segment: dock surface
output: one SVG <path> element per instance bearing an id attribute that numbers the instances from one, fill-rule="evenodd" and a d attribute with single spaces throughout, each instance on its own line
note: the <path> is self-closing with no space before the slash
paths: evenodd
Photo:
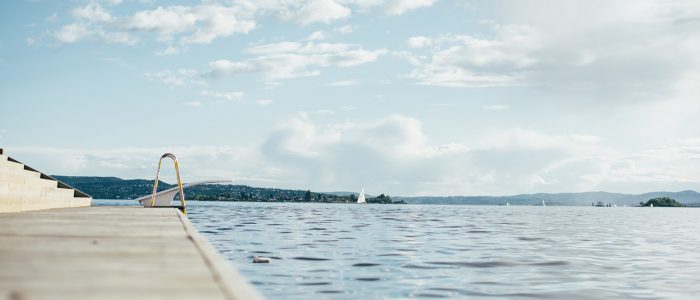
<path id="1" fill-rule="evenodd" d="M 29 300 L 42 299 L 224 299 L 260 299 L 259 295 L 207 241 L 198 234 L 188 219 L 176 209 L 167 208 L 115 207 L 83 207 L 0 214 L 0 298 Z"/>

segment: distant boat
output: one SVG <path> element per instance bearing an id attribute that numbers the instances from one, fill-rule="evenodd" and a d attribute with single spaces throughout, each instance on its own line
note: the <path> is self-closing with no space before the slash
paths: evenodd
<path id="1" fill-rule="evenodd" d="M 650 202 L 650 207 L 654 207 L 652 202 L 651 204 Z"/>
<path id="2" fill-rule="evenodd" d="M 361 192 L 358 197 L 357 202 L 359 204 L 366 204 L 364 189 L 363 187 L 361 191 Z"/>
<path id="3" fill-rule="evenodd" d="M 508 203 L 507 201 L 506 206 L 510 206 L 509 201 Z"/>
<path id="4" fill-rule="evenodd" d="M 545 202 L 546 201 L 542 200 L 542 206 L 546 206 Z"/>

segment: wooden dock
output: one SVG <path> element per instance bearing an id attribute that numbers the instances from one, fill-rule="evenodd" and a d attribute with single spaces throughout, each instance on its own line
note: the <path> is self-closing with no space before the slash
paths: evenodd
<path id="1" fill-rule="evenodd" d="M 125 299 L 129 300 L 152 299 L 260 299 L 259 293 L 203 238 L 199 235 L 187 218 L 176 209 L 167 208 L 115 207 L 82 207 L 43 210 L 28 212 L 0 214 L 0 299 L 25 300 L 52 299 Z"/>

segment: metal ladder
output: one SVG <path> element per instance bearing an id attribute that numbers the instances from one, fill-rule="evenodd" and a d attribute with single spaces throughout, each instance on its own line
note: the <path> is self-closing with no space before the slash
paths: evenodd
<path id="1" fill-rule="evenodd" d="M 150 207 L 158 207 L 155 204 L 157 189 L 162 161 L 165 158 L 169 158 L 173 160 L 176 173 L 179 195 L 181 206 L 173 206 L 180 209 L 185 215 L 187 215 L 185 198 L 179 171 L 179 164 L 177 159 L 175 155 L 171 153 L 165 153 L 160 157 L 156 176 L 152 194 L 151 199 Z"/>

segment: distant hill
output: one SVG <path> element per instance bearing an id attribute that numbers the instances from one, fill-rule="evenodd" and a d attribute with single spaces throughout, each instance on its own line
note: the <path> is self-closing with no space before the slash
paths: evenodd
<path id="1" fill-rule="evenodd" d="M 480 205 L 496 205 L 508 203 L 512 205 L 541 205 L 542 199 L 548 205 L 589 206 L 593 203 L 600 202 L 607 204 L 634 206 L 654 198 L 663 197 L 668 197 L 690 206 L 700 206 L 700 193 L 689 190 L 678 192 L 653 192 L 641 194 L 628 194 L 601 192 L 524 194 L 509 196 L 460 196 L 438 197 L 393 197 L 389 201 L 398 202 L 402 200 L 410 204 L 457 204 Z M 279 202 L 337 202 L 342 203 L 355 202 L 357 198 L 357 193 L 351 192 L 336 192 L 320 193 L 301 190 L 295 190 L 253 187 L 242 185 L 206 185 L 185 189 L 186 199 L 195 200 L 248 201 Z M 152 193 L 153 180 L 136 179 L 126 180 L 114 177 L 65 176 L 53 175 L 53 177 L 70 185 L 92 196 L 96 199 L 133 199 Z M 159 190 L 170 188 L 174 185 L 160 181 Z M 374 197 L 368 196 L 368 202 L 376 201 Z"/>
<path id="2" fill-rule="evenodd" d="M 115 177 L 98 177 L 76 176 L 68 176 L 52 175 L 54 178 L 80 190 L 90 195 L 95 199 L 135 199 L 141 196 L 152 193 L 154 180 L 148 180 L 138 179 L 126 180 Z M 159 180 L 158 190 L 164 190 L 174 186 Z"/>
<path id="3" fill-rule="evenodd" d="M 438 197 L 393 197 L 397 200 L 402 200 L 410 204 L 460 204 L 483 205 L 496 205 L 509 203 L 512 205 L 541 205 L 543 199 L 547 205 L 588 206 L 592 203 L 601 202 L 607 204 L 635 206 L 641 202 L 645 202 L 651 199 L 659 197 L 668 197 L 674 199 L 683 204 L 695 205 L 700 204 L 700 193 L 689 190 L 678 192 L 653 192 L 641 194 L 629 194 L 602 192 L 560 193 L 556 193 L 550 194 L 546 193 L 530 194 L 525 194 L 509 196 L 460 196 Z"/>
<path id="4" fill-rule="evenodd" d="M 333 195 L 342 196 L 352 196 L 350 195 L 357 197 L 359 196 L 359 192 L 353 192 L 341 191 L 338 191 L 334 192 L 326 192 L 324 193 Z M 369 194 L 365 193 L 365 196 L 369 198 L 370 197 L 374 197 L 374 195 Z"/>
<path id="5" fill-rule="evenodd" d="M 355 203 L 358 197 L 352 194 L 340 195 L 329 193 L 320 193 L 308 191 L 270 188 L 254 187 L 243 185 L 217 184 L 197 186 L 185 189 L 185 197 L 189 200 L 216 201 L 249 201 L 272 202 L 313 202 L 336 203 Z M 134 199 L 152 193 L 153 181 L 140 179 L 126 180 L 114 177 L 61 176 L 56 174 L 51 176 L 86 193 L 97 199 Z M 386 203 L 391 202 L 391 198 L 385 197 L 367 197 L 367 203 Z M 174 185 L 159 181 L 158 191 L 174 187 Z"/>

